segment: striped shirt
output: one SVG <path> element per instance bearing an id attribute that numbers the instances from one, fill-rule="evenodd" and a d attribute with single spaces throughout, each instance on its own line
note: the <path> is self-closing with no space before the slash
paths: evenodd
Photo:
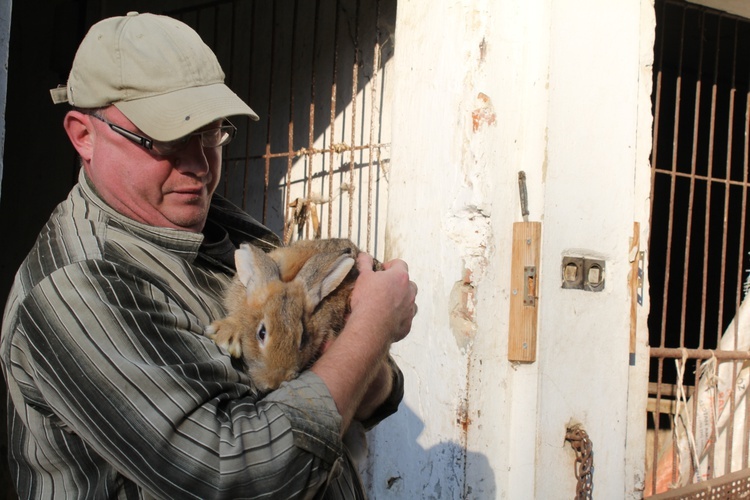
<path id="1" fill-rule="evenodd" d="M 207 226 L 224 236 L 223 243 L 205 244 L 203 234 L 142 225 L 117 213 L 102 201 L 82 174 L 67 199 L 57 207 L 16 276 L 5 311 L 0 340 L 0 359 L 8 387 L 9 465 L 20 498 L 287 498 L 292 497 L 363 498 L 363 489 L 355 469 L 343 448 L 339 434 L 341 420 L 326 385 L 310 371 L 265 396 L 257 391 L 241 366 L 202 334 L 206 325 L 225 314 L 220 298 L 233 273 L 230 250 L 244 240 L 272 247 L 277 241 L 275 235 L 222 198 L 214 196 Z M 395 410 L 404 390 L 400 372 L 394 366 L 395 387 L 389 401 L 378 415 L 380 420 Z"/>

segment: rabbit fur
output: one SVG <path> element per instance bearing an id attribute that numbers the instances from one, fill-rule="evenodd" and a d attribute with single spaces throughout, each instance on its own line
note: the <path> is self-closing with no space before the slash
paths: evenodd
<path id="1" fill-rule="evenodd" d="M 267 254 L 253 245 L 243 244 L 235 251 L 236 276 L 225 295 L 224 300 L 228 315 L 206 327 L 207 335 L 232 356 L 243 360 L 248 373 L 258 388 L 264 391 L 276 389 L 282 382 L 292 379 L 314 362 L 326 341 L 341 332 L 349 310 L 349 297 L 358 273 L 355 262 L 359 250 L 349 239 L 327 239 L 323 240 L 300 240 L 289 246 L 276 248 Z"/>

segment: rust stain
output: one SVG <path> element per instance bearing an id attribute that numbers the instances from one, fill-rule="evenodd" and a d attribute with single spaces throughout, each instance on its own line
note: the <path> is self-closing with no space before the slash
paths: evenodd
<path id="1" fill-rule="evenodd" d="M 484 125 L 490 126 L 496 122 L 496 115 L 490 98 L 484 93 L 480 92 L 477 97 L 478 105 L 472 112 L 473 131 L 476 132 Z"/>
<path id="2" fill-rule="evenodd" d="M 464 400 L 459 407 L 457 414 L 456 423 L 461 427 L 464 434 L 468 433 L 469 428 L 472 423 L 469 413 L 468 402 Z"/>

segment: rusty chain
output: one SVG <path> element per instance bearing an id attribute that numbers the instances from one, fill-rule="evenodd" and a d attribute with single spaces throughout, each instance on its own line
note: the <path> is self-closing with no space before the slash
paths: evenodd
<path id="1" fill-rule="evenodd" d="M 585 430 L 578 425 L 567 429 L 565 440 L 570 442 L 576 454 L 575 471 L 575 475 L 578 481 L 576 489 L 576 493 L 575 500 L 591 500 L 593 489 L 593 445 Z"/>

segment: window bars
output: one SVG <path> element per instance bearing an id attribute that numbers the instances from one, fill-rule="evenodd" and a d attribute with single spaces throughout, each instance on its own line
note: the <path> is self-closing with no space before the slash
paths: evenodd
<path id="1" fill-rule="evenodd" d="M 257 217 L 287 240 L 303 238 L 347 237 L 377 257 L 383 246 L 389 158 L 389 62 L 393 53 L 392 33 L 395 22 L 395 0 L 310 0 L 224 0 L 204 3 L 167 12 L 195 28 L 216 53 L 227 75 L 226 83 L 260 115 L 260 121 L 241 124 L 239 136 L 224 150 L 223 179 L 218 191 Z"/>
<path id="2" fill-rule="evenodd" d="M 750 306 L 742 303 L 748 268 L 748 137 L 750 133 L 750 21 L 676 0 L 656 0 L 657 21 L 654 66 L 654 129 L 652 159 L 652 204 L 649 270 L 651 305 L 649 321 L 651 363 L 649 391 L 649 436 L 654 441 L 647 446 L 646 495 L 706 480 L 748 467 L 748 435 L 750 412 L 745 405 L 750 344 Z"/>

